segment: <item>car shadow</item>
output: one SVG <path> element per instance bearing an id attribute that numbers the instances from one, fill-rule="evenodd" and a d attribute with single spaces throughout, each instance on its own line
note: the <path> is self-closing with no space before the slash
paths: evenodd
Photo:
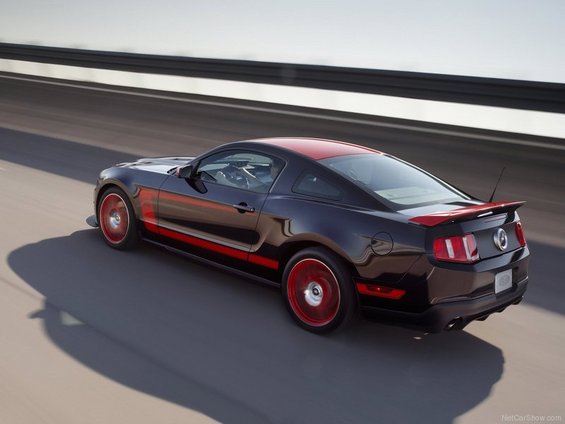
<path id="1" fill-rule="evenodd" d="M 525 303 L 546 309 L 547 310 L 565 315 L 565 304 L 563 300 L 565 297 L 565 284 L 563 284 L 562 271 L 561 269 L 562 261 L 557 258 L 565 258 L 565 249 L 541 243 L 528 241 L 528 246 L 531 252 L 531 257 L 529 267 L 529 281 L 528 290 L 525 296 Z"/>
<path id="2" fill-rule="evenodd" d="M 433 335 L 362 321 L 347 331 L 324 337 L 307 333 L 296 326 L 285 311 L 278 291 L 146 245 L 130 252 L 119 252 L 105 246 L 96 230 L 83 230 L 68 236 L 44 240 L 15 249 L 8 257 L 9 266 L 27 283 L 45 297 L 45 306 L 29 318 L 42 320 L 46 333 L 62 350 L 97 372 L 128 387 L 200 412 L 222 422 L 264 423 L 269 422 L 418 422 L 449 423 L 485 400 L 503 372 L 504 356 L 498 348 L 463 331 Z"/>

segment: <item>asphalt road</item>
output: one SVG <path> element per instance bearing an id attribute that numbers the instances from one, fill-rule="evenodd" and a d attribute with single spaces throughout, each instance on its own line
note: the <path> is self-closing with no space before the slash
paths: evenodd
<path id="1" fill-rule="evenodd" d="M 230 107 L 193 103 L 199 99 L 186 96 L 180 101 L 102 92 L 0 78 L 0 356 L 0 423 L 178 423 L 215 421 L 242 423 L 367 423 L 371 422 L 489 423 L 508 422 L 508 417 L 565 417 L 565 377 L 565 283 L 560 266 L 565 259 L 565 152 L 474 138 L 472 130 L 467 136 L 449 136 L 412 129 L 396 129 L 240 109 L 248 103 L 230 101 Z M 298 329 L 286 315 L 278 291 L 145 245 L 132 252 L 115 252 L 105 246 L 96 230 L 87 227 L 83 219 L 91 213 L 93 184 L 99 170 L 114 163 L 139 156 L 176 154 L 193 155 L 226 141 L 274 135 L 300 135 L 335 138 L 376 147 L 415 163 L 479 197 L 488 198 L 502 166 L 508 167 L 495 199 L 528 200 L 521 212 L 532 254 L 530 285 L 526 301 L 481 323 L 472 323 L 465 331 L 430 335 L 362 320 L 347 332 L 321 338 Z"/>

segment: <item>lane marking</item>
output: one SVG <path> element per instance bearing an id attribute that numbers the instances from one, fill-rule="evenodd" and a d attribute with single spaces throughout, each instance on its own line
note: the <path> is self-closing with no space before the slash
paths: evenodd
<path id="1" fill-rule="evenodd" d="M 267 113 L 321 120 L 376 127 L 406 130 L 423 133 L 472 138 L 476 140 L 490 141 L 500 143 L 565 151 L 565 145 L 535 141 L 519 140 L 507 137 L 477 134 L 460 130 L 449 130 L 429 128 L 413 125 L 399 124 L 373 121 L 364 119 L 333 116 L 315 113 L 292 111 L 266 107 L 242 105 L 225 102 L 206 100 L 192 99 L 168 95 L 145 93 L 120 89 L 87 86 L 78 84 L 23 77 L 0 75 L 0 78 L 32 82 L 65 87 L 82 89 L 92 91 L 103 92 L 126 95 L 204 105 Z"/>

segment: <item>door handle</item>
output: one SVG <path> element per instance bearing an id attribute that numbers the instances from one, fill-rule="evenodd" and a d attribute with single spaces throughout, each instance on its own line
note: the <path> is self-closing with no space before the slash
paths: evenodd
<path id="1" fill-rule="evenodd" d="M 246 213 L 244 212 L 254 213 L 256 208 L 248 206 L 247 203 L 243 202 L 240 202 L 242 203 L 231 205 L 236 209 L 237 209 L 239 213 Z"/>

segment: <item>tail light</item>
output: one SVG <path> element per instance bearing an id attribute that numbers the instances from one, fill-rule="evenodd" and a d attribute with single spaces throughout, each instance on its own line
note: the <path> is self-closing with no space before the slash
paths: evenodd
<path id="1" fill-rule="evenodd" d="M 480 258 L 475 238 L 473 234 L 465 234 L 467 235 L 457 236 L 441 237 L 434 240 L 433 249 L 435 258 L 442 261 L 446 261 L 464 263 L 472 263 L 478 261 Z"/>
<path id="2" fill-rule="evenodd" d="M 523 247 L 526 245 L 526 241 L 524 232 L 523 227 L 520 221 L 519 221 L 516 223 L 515 230 L 516 235 L 521 247 Z"/>

